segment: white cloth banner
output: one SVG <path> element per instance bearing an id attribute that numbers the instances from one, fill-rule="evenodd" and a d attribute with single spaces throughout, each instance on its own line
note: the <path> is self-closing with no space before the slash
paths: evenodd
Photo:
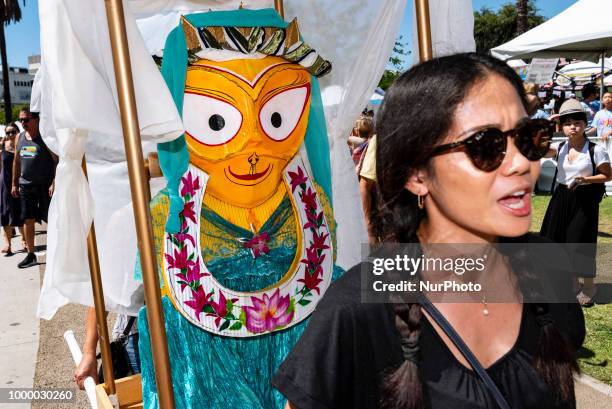
<path id="1" fill-rule="evenodd" d="M 91 305 L 93 301 L 87 257 L 86 238 L 92 218 L 98 221 L 97 228 L 106 305 L 109 310 L 135 312 L 134 298 L 140 284 L 133 279 L 136 243 L 127 174 L 112 58 L 104 2 L 93 0 L 39 0 L 42 66 L 39 79 L 33 92 L 33 99 L 41 113 L 41 135 L 60 158 L 56 180 L 56 190 L 50 207 L 48 235 L 47 264 L 38 310 L 38 317 L 50 319 L 59 307 L 69 302 Z M 135 92 L 138 106 L 138 117 L 146 152 L 155 149 L 155 143 L 169 141 L 182 134 L 182 124 L 165 84 L 144 43 L 131 14 L 126 10 L 126 25 L 133 71 Z M 90 182 L 93 192 L 93 203 L 80 165 L 85 150 L 87 154 Z M 114 226 L 114 232 L 108 232 L 109 226 Z"/>

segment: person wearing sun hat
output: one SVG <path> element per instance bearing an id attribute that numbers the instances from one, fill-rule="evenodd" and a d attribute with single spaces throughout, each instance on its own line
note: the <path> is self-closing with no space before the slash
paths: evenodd
<path id="1" fill-rule="evenodd" d="M 187 14 L 167 38 L 161 69 L 183 121 L 186 133 L 175 141 L 158 145 L 160 165 L 168 186 L 151 201 L 152 223 L 162 281 L 162 298 L 176 408 L 225 408 L 282 409 L 286 403 L 282 395 L 271 387 L 271 377 L 301 335 L 309 316 L 332 280 L 343 272 L 335 263 L 335 224 L 331 200 L 331 178 L 328 143 L 318 78 L 331 71 L 331 64 L 303 41 L 296 21 L 284 22 L 273 9 L 242 10 Z M 139 315 L 140 349 L 144 408 L 151 409 L 158 406 L 146 307 Z"/>
<path id="2" fill-rule="evenodd" d="M 558 118 L 563 132 L 568 140 L 551 145 L 548 157 L 555 157 L 557 161 L 554 183 L 558 184 L 554 191 L 545 215 L 540 234 L 558 243 L 582 243 L 586 244 L 579 250 L 581 255 L 586 255 L 588 262 L 573 266 L 575 275 L 575 288 L 578 300 L 582 306 L 592 306 L 595 292 L 594 278 L 596 274 L 596 265 L 595 261 L 599 211 L 599 204 L 605 192 L 605 183 L 612 178 L 609 155 L 603 147 L 588 140 L 586 136 L 587 116 L 578 100 L 570 98 L 561 105 Z M 578 280 L 582 278 L 582 289 Z"/>

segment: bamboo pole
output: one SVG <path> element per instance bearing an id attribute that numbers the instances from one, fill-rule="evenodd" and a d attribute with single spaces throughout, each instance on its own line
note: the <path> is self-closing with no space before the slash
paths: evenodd
<path id="1" fill-rule="evenodd" d="M 144 164 L 133 83 L 122 0 L 105 0 L 118 96 L 131 191 L 138 243 L 140 254 L 148 316 L 148 322 L 151 335 L 151 343 L 159 403 L 161 409 L 175 409 L 168 350 L 161 300 L 158 272 L 155 254 L 149 208 L 148 193 L 148 181 Z"/>
<path id="2" fill-rule="evenodd" d="M 110 346 L 110 341 L 106 318 L 106 311 L 104 297 L 98 253 L 96 235 L 93 220 L 91 226 L 87 239 L 88 259 L 93 295 L 96 317 L 97 332 L 99 339 L 102 358 L 102 366 L 104 378 L 104 382 L 108 389 L 108 394 L 113 396 L 116 392 L 115 387 L 115 383 Z M 87 170 L 85 157 L 83 157 L 82 164 L 82 169 L 87 179 Z"/>
<path id="3" fill-rule="evenodd" d="M 284 7 L 283 0 L 275 0 L 275 8 L 278 13 L 283 19 L 285 18 L 284 11 Z"/>
<path id="4" fill-rule="evenodd" d="M 415 0 L 415 7 L 417 26 L 419 52 L 420 62 L 424 62 L 433 58 L 432 45 L 429 8 L 429 0 Z"/>

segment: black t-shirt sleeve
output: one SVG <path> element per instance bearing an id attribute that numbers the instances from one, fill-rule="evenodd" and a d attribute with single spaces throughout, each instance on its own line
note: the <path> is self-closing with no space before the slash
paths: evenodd
<path id="1" fill-rule="evenodd" d="M 298 409 L 345 409 L 375 408 L 379 406 L 381 385 L 387 373 L 401 365 L 402 357 L 399 336 L 395 328 L 394 314 L 387 305 L 361 302 L 361 265 L 356 265 L 332 284 L 312 315 L 303 335 L 280 367 L 272 381 L 272 385 L 277 389 Z"/>
<path id="2" fill-rule="evenodd" d="M 272 381 L 273 386 L 277 389 L 293 404 L 299 409 L 324 409 L 342 407 L 336 398 L 346 392 L 352 379 L 351 370 L 353 355 L 353 348 L 352 341 L 354 334 L 351 316 L 347 309 L 340 307 L 319 309 L 311 316 L 310 321 L 304 333 L 294 348 L 280 367 Z"/>

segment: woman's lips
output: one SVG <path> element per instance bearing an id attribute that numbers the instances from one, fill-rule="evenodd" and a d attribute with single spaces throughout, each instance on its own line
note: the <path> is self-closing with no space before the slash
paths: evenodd
<path id="1" fill-rule="evenodd" d="M 253 181 L 265 176 L 270 168 L 270 163 L 265 170 L 261 172 L 252 174 L 242 175 L 237 174 L 232 171 L 230 167 L 227 168 L 231 176 L 239 180 L 248 181 Z"/>
<path id="2" fill-rule="evenodd" d="M 504 210 L 505 210 L 513 215 L 521 217 L 528 216 L 531 212 L 531 197 L 530 192 L 526 192 L 521 195 L 513 195 L 507 196 L 499 200 L 498 201 Z"/>

